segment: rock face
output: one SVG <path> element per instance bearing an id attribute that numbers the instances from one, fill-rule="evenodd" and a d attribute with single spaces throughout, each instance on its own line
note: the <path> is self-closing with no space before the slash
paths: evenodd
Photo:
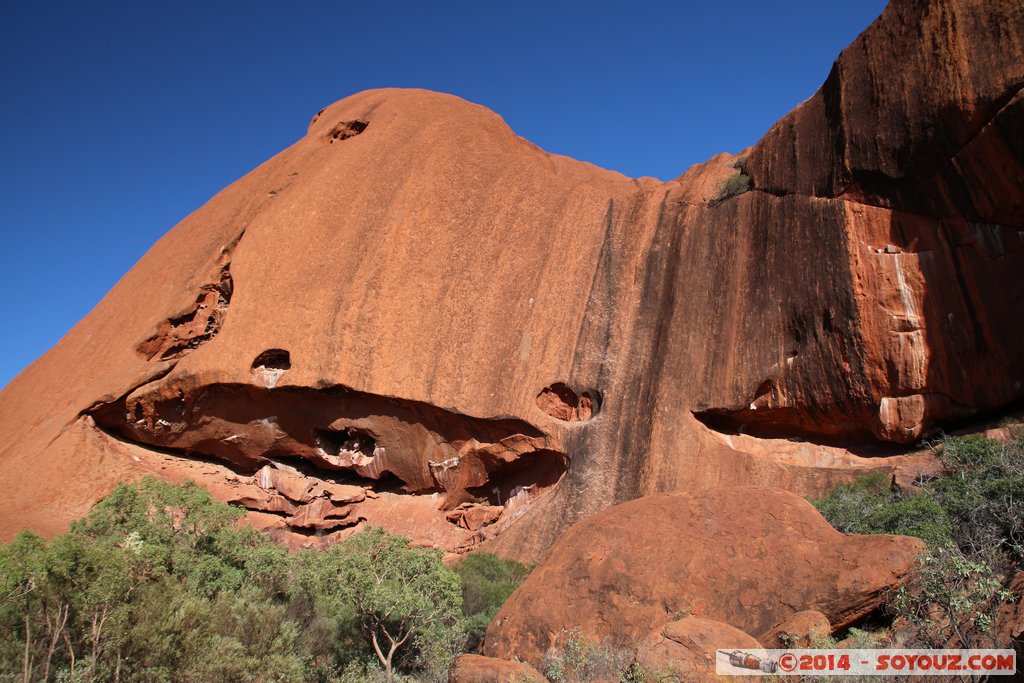
<path id="1" fill-rule="evenodd" d="M 749 154 L 746 167 L 758 192 L 823 206 L 843 206 L 847 259 L 835 265 L 850 272 L 849 309 L 830 307 L 795 333 L 839 340 L 830 330 L 857 330 L 833 350 L 835 362 L 849 369 L 846 387 L 832 386 L 846 400 L 822 401 L 826 393 L 802 384 L 798 373 L 767 379 L 770 389 L 745 408 L 726 411 L 729 421 L 776 430 L 787 421 L 821 432 L 839 433 L 865 427 L 880 438 L 901 442 L 916 439 L 936 421 L 999 405 L 1020 396 L 1024 361 L 1013 340 L 1021 331 L 1024 291 L 1017 273 L 1024 262 L 1024 144 L 1019 131 L 1024 127 L 1024 6 L 1014 1 L 949 0 L 926 2 L 896 2 L 839 57 L 821 90 L 773 127 Z"/>
<path id="2" fill-rule="evenodd" d="M 794 613 L 761 637 L 762 641 L 767 648 L 813 648 L 816 639 L 830 635 L 833 630 L 827 617 L 820 612 L 813 610 L 808 610 Z"/>
<path id="3" fill-rule="evenodd" d="M 570 624 L 590 640 L 638 643 L 682 614 L 720 622 L 758 638 L 798 612 L 816 610 L 837 630 L 860 620 L 883 603 L 886 590 L 903 582 L 923 544 L 919 539 L 895 536 L 846 536 L 835 530 L 806 500 L 785 491 L 758 487 L 727 487 L 696 494 L 680 492 L 654 495 L 605 509 L 570 528 L 549 555 L 504 605 L 487 631 L 483 653 L 504 659 L 514 655 L 537 665 L 549 649 L 563 642 Z"/>
<path id="4" fill-rule="evenodd" d="M 631 178 L 546 152 L 518 137 L 493 112 L 451 96 L 415 90 L 374 90 L 351 96 L 319 112 L 302 139 L 227 188 L 169 232 L 60 343 L 0 392 L 1 538 L 27 527 L 54 534 L 120 481 L 154 472 L 171 479 L 189 476 L 253 511 L 252 522 L 299 543 L 319 543 L 365 522 L 383 523 L 456 553 L 481 545 L 525 560 L 536 559 L 575 521 L 612 504 L 660 491 L 757 482 L 807 495 L 877 468 L 912 478 L 920 460 L 878 457 L 878 443 L 908 443 L 942 421 L 996 408 L 1024 395 L 1024 283 L 1022 103 L 1024 10 L 1018 0 L 896 0 L 838 60 L 824 88 L 771 130 L 745 157 L 754 191 L 714 202 L 718 183 L 736 174 L 737 157 L 722 154 L 669 182 Z M 267 469 L 314 479 L 305 502 L 256 481 Z M 332 498 L 333 486 L 360 488 L 363 496 Z M 834 448 L 834 441 L 862 444 L 856 454 Z"/>
<path id="5" fill-rule="evenodd" d="M 663 672 L 675 674 L 677 680 L 688 681 L 715 682 L 723 680 L 716 673 L 716 651 L 720 649 L 739 650 L 761 649 L 762 645 L 751 636 L 727 624 L 697 617 L 686 617 L 668 624 L 650 635 L 640 648 L 637 659 L 646 670 L 658 673 Z M 737 677 L 738 681 L 754 681 L 755 677 Z"/>
<path id="6" fill-rule="evenodd" d="M 453 663 L 450 679 L 450 683 L 545 683 L 546 679 L 538 672 L 528 665 L 518 662 L 508 661 L 485 657 L 477 655 L 468 654 L 459 656 Z"/>

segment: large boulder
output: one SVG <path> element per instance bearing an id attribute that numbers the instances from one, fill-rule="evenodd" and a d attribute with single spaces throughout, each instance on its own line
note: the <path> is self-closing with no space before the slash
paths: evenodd
<path id="1" fill-rule="evenodd" d="M 842 629 L 869 614 L 883 603 L 887 591 L 903 582 L 923 545 L 919 539 L 895 536 L 847 536 L 833 529 L 806 499 L 776 488 L 737 486 L 696 493 L 679 492 L 653 495 L 607 509 L 575 525 L 500 610 L 487 632 L 484 649 L 486 655 L 538 663 L 550 648 L 560 645 L 569 627 L 578 627 L 583 636 L 596 642 L 638 643 L 681 613 L 725 623 L 757 638 L 799 611 L 814 610 L 822 613 L 834 629 Z"/>

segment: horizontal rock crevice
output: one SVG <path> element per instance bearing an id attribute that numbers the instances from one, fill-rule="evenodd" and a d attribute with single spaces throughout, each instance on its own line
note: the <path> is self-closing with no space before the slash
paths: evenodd
<path id="1" fill-rule="evenodd" d="M 569 458 L 555 439 L 527 422 L 508 418 L 486 419 L 457 414 L 425 403 L 378 396 L 340 386 L 316 389 L 294 386 L 273 388 L 243 384 L 211 384 L 188 389 L 155 380 L 112 401 L 84 410 L 104 432 L 121 441 L 178 458 L 225 464 L 231 471 L 230 479 L 252 480 L 265 494 L 249 492 L 231 496 L 229 501 L 251 510 L 281 517 L 291 530 L 335 531 L 365 521 L 357 508 L 367 499 L 387 495 L 397 498 L 432 496 L 437 516 L 470 531 L 519 517 L 534 500 L 556 486 L 568 468 Z M 281 353 L 271 354 L 281 366 Z"/>

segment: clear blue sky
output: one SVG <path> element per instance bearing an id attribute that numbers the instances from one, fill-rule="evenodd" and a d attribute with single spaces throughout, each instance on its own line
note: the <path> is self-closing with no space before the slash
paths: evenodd
<path id="1" fill-rule="evenodd" d="M 736 151 L 755 142 L 775 121 L 818 89 L 838 53 L 884 9 L 884 0 L 847 2 L 735 0 L 731 2 L 467 2 L 298 2 L 235 1 L 117 2 L 5 2 L 0 37 L 2 92 L 0 105 L 0 275 L 6 307 L 0 337 L 0 387 L 58 341 L 166 231 L 223 187 L 300 137 L 313 114 L 325 105 L 363 89 L 388 86 L 419 87 L 449 92 L 494 109 L 521 135 L 544 148 L 629 174 L 669 179 L 720 151 Z"/>

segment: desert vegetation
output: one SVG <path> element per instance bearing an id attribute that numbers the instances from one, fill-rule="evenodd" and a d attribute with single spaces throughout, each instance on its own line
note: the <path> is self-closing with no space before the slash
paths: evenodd
<path id="1" fill-rule="evenodd" d="M 477 552 L 448 567 L 437 550 L 415 547 L 405 538 L 371 527 L 330 548 L 289 552 L 239 522 L 244 511 L 216 502 L 193 482 L 176 487 L 148 477 L 134 484 L 122 484 L 66 532 L 50 541 L 25 531 L 0 551 L 0 681 L 316 681 L 344 683 L 359 681 L 443 681 L 456 654 L 475 651 L 499 608 L 528 575 L 531 567 Z M 841 485 L 813 503 L 836 528 L 847 533 L 916 535 L 927 544 L 908 583 L 890 594 L 885 614 L 844 634 L 822 636 L 817 646 L 998 647 L 994 628 L 997 611 L 1013 599 L 1007 587 L 1024 562 L 1024 438 L 1006 444 L 979 438 L 952 438 L 935 445 L 944 472 L 910 490 L 898 488 L 882 473 Z M 549 681 L 619 680 L 628 682 L 677 680 L 674 670 L 647 671 L 636 662 L 635 644 L 594 643 L 574 631 L 546 656 L 542 669 Z"/>
<path id="2" fill-rule="evenodd" d="M 580 683 L 592 681 L 617 681 L 621 683 L 683 683 L 684 677 L 671 666 L 653 670 L 644 666 L 638 661 L 635 645 L 604 642 L 598 643 L 587 638 L 577 629 L 572 629 L 561 646 L 550 651 L 543 662 L 543 674 L 552 683 Z"/>
<path id="3" fill-rule="evenodd" d="M 451 570 L 443 564 L 440 551 L 412 547 L 407 539 L 373 527 L 331 548 L 290 553 L 254 530 L 236 524 L 244 512 L 216 501 L 195 483 L 174 486 L 149 478 L 135 484 L 122 484 L 65 533 L 49 542 L 28 531 L 0 548 L 0 672 L 0 681 L 197 681 L 446 681 L 449 663 L 457 653 L 477 646 L 488 621 L 530 569 L 486 554 L 472 555 Z"/>
<path id="4" fill-rule="evenodd" d="M 918 484 L 915 490 L 903 490 L 891 484 L 888 476 L 877 474 L 835 488 L 828 496 L 812 502 L 834 527 L 847 533 L 879 533 L 917 536 L 927 544 L 908 583 L 890 595 L 886 615 L 892 624 L 871 633 L 857 632 L 861 638 L 908 647 L 974 647 L 1007 646 L 994 641 L 993 627 L 999 608 L 1015 599 L 1007 589 L 1014 575 L 1024 568 L 1024 437 L 1007 444 L 979 437 L 945 438 L 934 446 L 944 468 L 941 475 Z"/>

